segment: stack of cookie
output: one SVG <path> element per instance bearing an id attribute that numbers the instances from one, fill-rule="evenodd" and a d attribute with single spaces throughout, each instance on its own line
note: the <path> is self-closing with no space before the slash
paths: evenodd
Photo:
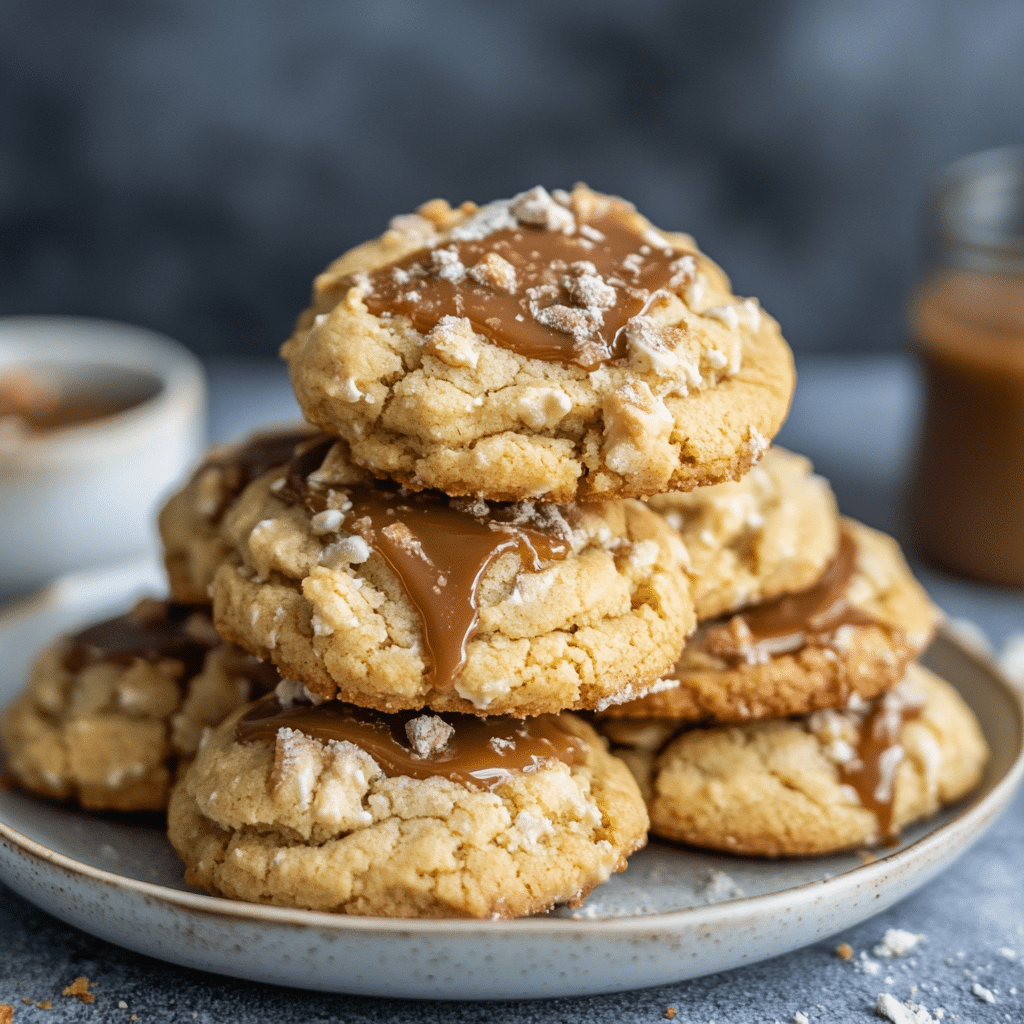
<path id="1" fill-rule="evenodd" d="M 804 458 L 777 447 L 743 480 L 650 501 L 679 532 L 691 556 L 698 627 L 671 674 L 676 686 L 605 712 L 600 727 L 637 776 L 648 802 L 654 834 L 712 849 L 768 856 L 820 854 L 894 839 L 901 828 L 966 794 L 979 782 L 988 748 L 972 713 L 950 685 L 914 662 L 931 638 L 937 614 L 891 538 L 837 514 L 831 490 Z"/>
<path id="2" fill-rule="evenodd" d="M 290 460 L 255 479 L 224 507 L 221 467 L 182 504 L 195 508 L 204 485 L 223 514 L 190 559 L 168 549 L 169 564 L 215 566 L 211 589 L 216 626 L 224 637 L 276 665 L 286 681 L 275 695 L 229 718 L 207 743 L 170 801 L 170 834 L 195 885 L 240 898 L 365 914 L 515 916 L 578 900 L 646 841 L 647 813 L 632 776 L 573 710 L 593 711 L 661 687 L 695 621 L 684 547 L 664 519 L 636 498 L 740 475 L 760 457 L 785 416 L 794 381 L 790 354 L 774 323 L 751 302 L 734 298 L 722 273 L 686 237 L 660 233 L 625 203 L 581 188 L 552 196 L 540 189 L 481 208 L 432 203 L 336 262 L 315 284 L 315 302 L 283 349 L 303 412 L 323 433 L 298 443 Z M 208 569 L 185 569 L 204 586 Z M 185 522 L 184 537 L 204 534 Z"/>
<path id="3" fill-rule="evenodd" d="M 760 854 L 819 852 L 872 840 L 961 793 L 980 768 L 984 747 L 968 713 L 945 686 L 910 665 L 931 634 L 934 613 L 889 539 L 838 517 L 830 491 L 802 458 L 769 446 L 787 412 L 795 381 L 791 355 L 775 323 L 753 300 L 734 297 L 726 277 L 686 236 L 658 231 L 626 202 L 579 186 L 569 193 L 535 190 L 481 207 L 432 202 L 339 259 L 315 280 L 313 302 L 282 349 L 306 423 L 217 448 L 163 511 L 160 524 L 172 597 L 58 642 L 41 658 L 27 691 L 3 719 L 14 774 L 35 792 L 99 809 L 160 809 L 168 803 L 169 833 L 191 884 L 231 898 L 364 915 L 514 917 L 578 901 L 646 842 L 649 810 L 659 836 Z M 799 818 L 768 797 L 772 783 L 821 813 Z M 825 813 L 826 794 L 839 794 L 846 817 Z"/>

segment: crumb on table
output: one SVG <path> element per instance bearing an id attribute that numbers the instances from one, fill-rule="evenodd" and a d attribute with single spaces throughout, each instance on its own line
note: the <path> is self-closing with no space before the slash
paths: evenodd
<path id="1" fill-rule="evenodd" d="M 78 976 L 72 984 L 64 988 L 63 993 L 65 996 L 77 998 L 84 1003 L 93 1003 L 95 1000 L 95 996 L 87 990 L 91 986 L 95 987 L 95 983 L 89 982 L 88 978 L 84 976 Z"/>

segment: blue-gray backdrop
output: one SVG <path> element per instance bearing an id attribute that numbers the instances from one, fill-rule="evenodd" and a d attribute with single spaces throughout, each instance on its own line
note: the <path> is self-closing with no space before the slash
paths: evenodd
<path id="1" fill-rule="evenodd" d="M 904 343 L 903 310 L 918 269 L 921 199 L 933 172 L 958 155 L 990 146 L 1024 142 L 1024 4 L 1019 0 L 536 0 L 496 3 L 481 0 L 0 0 L 0 313 L 69 312 L 134 321 L 165 331 L 203 353 L 271 353 L 307 299 L 311 276 L 341 250 L 383 229 L 389 217 L 431 197 L 488 200 L 540 183 L 563 187 L 577 180 L 629 197 L 660 225 L 689 231 L 731 273 L 738 292 L 759 295 L 796 348 L 892 349 Z"/>

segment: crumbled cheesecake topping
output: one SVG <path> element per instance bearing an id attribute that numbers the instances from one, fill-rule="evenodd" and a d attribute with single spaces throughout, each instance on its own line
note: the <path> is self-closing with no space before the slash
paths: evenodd
<path id="1" fill-rule="evenodd" d="M 405 730 L 411 746 L 416 755 L 425 758 L 441 753 L 447 746 L 456 729 L 439 716 L 425 714 L 406 722 Z"/>
<path id="2" fill-rule="evenodd" d="M 462 209 L 463 220 L 445 204 L 428 204 L 414 218 L 396 219 L 391 229 L 408 254 L 373 271 L 349 274 L 339 284 L 356 287 L 369 311 L 384 318 L 404 315 L 426 338 L 426 350 L 451 366 L 475 368 L 477 360 L 468 336 L 481 335 L 495 344 L 533 358 L 571 363 L 592 370 L 614 360 L 625 360 L 672 382 L 667 393 L 685 394 L 692 388 L 708 386 L 740 369 L 743 331 L 757 331 L 761 315 L 756 303 L 715 292 L 713 303 L 703 303 L 708 289 L 695 255 L 642 221 L 629 203 L 579 189 L 550 192 L 539 186 L 508 199 Z M 686 309 L 700 317 L 701 331 L 689 329 Z M 409 252 L 409 244 L 423 243 Z"/>

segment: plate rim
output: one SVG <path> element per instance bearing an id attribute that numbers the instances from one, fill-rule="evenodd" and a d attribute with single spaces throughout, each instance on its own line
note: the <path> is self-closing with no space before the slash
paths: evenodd
<path id="1" fill-rule="evenodd" d="M 243 923 L 312 928 L 330 932 L 464 936 L 484 930 L 488 936 L 512 935 L 575 936 L 582 932 L 607 939 L 640 931 L 671 931 L 749 915 L 750 911 L 770 912 L 774 904 L 783 902 L 789 911 L 815 897 L 815 890 L 826 884 L 831 889 L 851 890 L 882 880 L 878 877 L 899 872 L 907 862 L 927 861 L 931 846 L 940 850 L 948 844 L 952 832 L 967 831 L 973 838 L 958 847 L 954 859 L 971 848 L 1006 807 L 1024 777 L 1024 695 L 986 652 L 965 641 L 943 622 L 935 633 L 963 656 L 982 667 L 1014 708 L 1018 743 L 1009 767 L 984 796 L 955 813 L 952 818 L 905 847 L 827 878 L 814 880 L 766 894 L 745 896 L 725 901 L 658 912 L 598 918 L 547 917 L 543 916 L 498 920 L 474 918 L 396 918 L 339 914 L 238 901 L 145 881 L 98 868 L 55 851 L 19 832 L 0 818 L 0 842 L 46 866 L 163 904 L 176 911 L 196 912 Z M 66 578 L 0 612 L 0 629 L 59 600 L 68 591 Z M 93 578 L 103 573 L 81 574 Z"/>

